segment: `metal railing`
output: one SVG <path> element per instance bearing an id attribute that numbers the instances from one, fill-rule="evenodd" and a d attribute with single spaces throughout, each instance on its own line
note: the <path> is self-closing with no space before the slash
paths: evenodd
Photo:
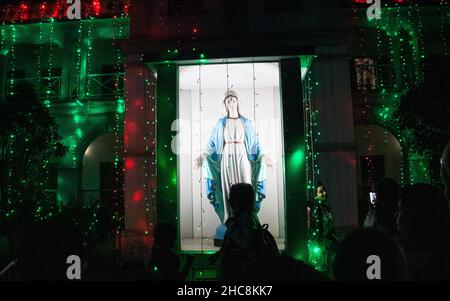
<path id="1" fill-rule="evenodd" d="M 54 99 L 60 97 L 61 93 L 61 89 L 62 77 L 60 76 L 55 76 L 53 77 L 39 77 L 41 78 L 36 77 L 24 78 L 12 79 L 8 79 L 6 85 L 6 90 L 7 94 L 12 93 L 11 89 L 14 85 L 19 84 L 25 82 L 30 82 L 34 87 L 37 94 L 40 99 Z"/>
<path id="2" fill-rule="evenodd" d="M 86 83 L 87 87 L 87 91 L 86 95 L 89 97 L 105 97 L 114 95 L 117 93 L 121 96 L 124 92 L 124 73 L 104 73 L 102 74 L 89 74 L 87 77 L 87 81 Z"/>
<path id="3" fill-rule="evenodd" d="M 120 73 L 113 73 L 91 74 L 87 75 L 85 85 L 86 97 L 110 98 L 111 96 L 124 94 L 124 78 L 125 74 L 122 72 Z M 11 93 L 14 86 L 23 82 L 30 82 L 34 87 L 39 98 L 43 100 L 49 99 L 51 100 L 59 98 L 62 96 L 62 76 L 56 76 L 52 77 L 31 77 L 25 78 L 7 79 L 5 84 L 7 96 Z M 73 86 L 72 92 L 70 92 L 72 98 L 78 98 L 79 91 L 78 87 L 79 79 L 71 78 L 70 81 L 71 82 L 70 86 Z"/>

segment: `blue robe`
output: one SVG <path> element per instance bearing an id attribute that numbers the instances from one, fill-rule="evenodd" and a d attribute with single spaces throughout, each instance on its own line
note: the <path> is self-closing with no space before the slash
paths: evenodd
<path id="1" fill-rule="evenodd" d="M 227 116 L 219 119 L 209 139 L 204 152 L 206 156 L 204 168 L 204 175 L 206 179 L 206 188 L 207 196 L 219 217 L 222 223 L 224 223 L 225 210 L 226 204 L 224 204 L 221 180 L 221 157 L 224 146 L 224 130 L 227 120 Z M 243 124 L 245 135 L 244 141 L 248 159 L 252 167 L 252 184 L 255 190 L 256 211 L 260 210 L 261 202 L 265 197 L 265 190 L 266 166 L 261 161 L 262 154 L 260 144 L 257 136 L 253 128 L 251 121 L 245 117 L 241 115 L 240 119 Z"/>

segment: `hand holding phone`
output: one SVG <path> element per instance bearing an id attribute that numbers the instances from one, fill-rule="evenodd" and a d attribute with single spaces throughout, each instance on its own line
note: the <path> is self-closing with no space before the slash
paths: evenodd
<path id="1" fill-rule="evenodd" d="M 374 205 L 375 205 L 377 197 L 376 192 L 370 192 L 369 195 L 371 204 Z"/>

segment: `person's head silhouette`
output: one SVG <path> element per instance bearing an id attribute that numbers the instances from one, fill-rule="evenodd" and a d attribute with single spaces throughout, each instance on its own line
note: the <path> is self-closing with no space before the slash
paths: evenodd
<path id="1" fill-rule="evenodd" d="M 381 271 L 379 280 L 385 280 L 389 281 L 398 280 L 402 277 L 402 270 L 399 252 L 394 242 L 385 234 L 373 228 L 362 228 L 353 231 L 346 235 L 344 239 L 338 247 L 335 257 L 333 272 L 335 280 L 342 281 L 359 281 L 374 280 L 368 274 L 368 269 L 371 261 L 374 255 L 379 259 L 380 267 L 373 267 Z"/>
<path id="2" fill-rule="evenodd" d="M 390 178 L 384 178 L 378 186 L 376 190 L 377 194 L 376 206 L 376 210 L 378 215 L 389 216 L 394 216 L 397 209 L 400 196 L 400 187 L 396 181 Z"/>
<path id="3" fill-rule="evenodd" d="M 449 206 L 444 194 L 441 189 L 429 184 L 415 184 L 402 189 L 401 197 L 397 219 L 398 230 L 408 241 L 412 242 L 418 246 L 427 248 L 435 246 L 440 242 L 447 229 L 448 221 L 448 214 Z"/>
<path id="4" fill-rule="evenodd" d="M 245 213 L 252 212 L 255 208 L 255 196 L 253 188 L 251 184 L 243 183 L 239 183 L 231 186 L 230 191 L 230 196 L 229 203 L 234 215 L 239 215 Z"/>
<path id="5" fill-rule="evenodd" d="M 155 228 L 154 233 L 154 242 L 159 248 L 164 249 L 170 250 L 174 245 L 176 241 L 177 229 L 172 223 L 158 223 Z"/>

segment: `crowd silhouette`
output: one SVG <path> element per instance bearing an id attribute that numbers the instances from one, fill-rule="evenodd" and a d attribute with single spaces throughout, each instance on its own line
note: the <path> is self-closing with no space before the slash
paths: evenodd
<path id="1" fill-rule="evenodd" d="M 385 179 L 376 187 L 377 201 L 368 213 L 363 226 L 347 233 L 342 239 L 338 238 L 331 224 L 327 233 L 336 246 L 331 250 L 333 261 L 328 273 L 322 273 L 306 263 L 280 253 L 268 226 L 260 224 L 255 208 L 254 188 L 249 184 L 241 183 L 232 185 L 230 192 L 230 203 L 232 214 L 226 222 L 227 230 L 221 249 L 210 257 L 210 264 L 218 263 L 218 280 L 288 281 L 356 281 L 373 280 L 368 275 L 369 256 L 376 255 L 381 262 L 381 277 L 374 278 L 387 281 L 414 280 L 450 280 L 450 216 L 449 212 L 450 188 L 450 142 L 444 150 L 441 161 L 441 176 L 444 189 L 428 184 L 417 184 L 401 187 L 392 179 Z M 116 252 L 99 256 L 87 254 L 77 229 L 62 219 L 55 218 L 30 229 L 19 238 L 17 247 L 17 263 L 14 269 L 15 280 L 67 280 L 65 259 L 68 254 L 81 254 L 87 263 L 83 267 L 87 280 L 139 280 L 162 281 L 185 281 L 189 279 L 189 275 L 194 259 L 191 255 L 182 255 L 185 263 L 181 269 L 180 258 L 174 250 L 177 234 L 177 226 L 170 223 L 158 223 L 153 231 L 154 240 L 150 255 L 144 245 L 138 245 L 133 254 L 126 259 Z M 108 273 L 97 273 L 108 268 Z M 327 206 L 326 214 L 331 212 Z"/>

